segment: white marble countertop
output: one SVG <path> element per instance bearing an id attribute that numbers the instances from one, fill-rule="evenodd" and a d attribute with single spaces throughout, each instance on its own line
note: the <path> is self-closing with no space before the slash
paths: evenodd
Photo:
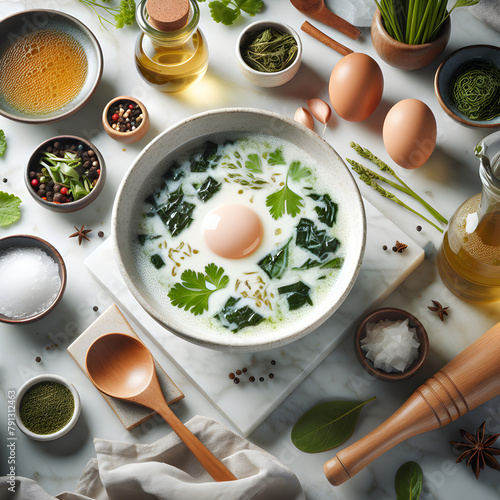
<path id="1" fill-rule="evenodd" d="M 299 32 L 303 41 L 303 62 L 297 76 L 285 86 L 272 89 L 253 87 L 239 71 L 234 49 L 237 37 L 249 18 L 229 28 L 212 22 L 206 3 L 200 4 L 202 13 L 200 25 L 207 38 L 210 50 L 209 73 L 194 88 L 177 95 L 161 94 L 149 88 L 138 75 L 132 58 L 138 27 L 103 30 L 94 14 L 77 0 L 0 0 L 0 17 L 29 8 L 50 8 L 62 10 L 80 19 L 95 33 L 102 47 L 105 61 L 103 78 L 91 101 L 75 115 L 55 124 L 32 126 L 15 123 L 0 117 L 0 125 L 8 139 L 8 152 L 0 161 L 0 189 L 22 197 L 22 220 L 0 231 L 0 237 L 20 233 L 38 235 L 50 241 L 63 254 L 68 270 L 68 285 L 62 302 L 50 316 L 29 326 L 0 325 L 2 344 L 0 356 L 0 410 L 1 440 L 6 432 L 7 391 L 17 389 L 24 381 L 38 373 L 57 373 L 68 377 L 79 389 L 84 409 L 71 438 L 48 443 L 33 442 L 18 432 L 15 474 L 35 479 L 51 494 L 74 489 L 85 464 L 94 455 L 92 437 L 150 443 L 171 430 L 159 417 L 129 432 L 120 425 L 114 414 L 67 353 L 66 347 L 112 302 L 85 269 L 83 262 L 101 243 L 98 230 L 109 236 L 112 204 L 121 179 L 139 151 L 157 134 L 185 117 L 213 108 L 243 106 L 263 108 L 290 116 L 309 98 L 318 97 L 328 100 L 327 85 L 330 72 L 341 56 L 299 31 L 304 17 L 286 0 L 266 0 L 266 10 L 254 19 L 283 19 Z M 426 367 L 414 378 L 390 385 L 365 375 L 354 356 L 351 338 L 347 338 L 248 438 L 271 453 L 297 473 L 308 499 L 381 500 L 394 498 L 394 478 L 398 467 L 410 459 L 419 462 L 424 472 L 423 498 L 446 500 L 469 498 L 492 500 L 500 498 L 500 475 L 491 469 L 482 472 L 479 482 L 464 464 L 455 464 L 456 455 L 447 441 L 460 438 L 459 429 L 474 430 L 486 419 L 488 434 L 500 433 L 500 398 L 496 398 L 446 427 L 406 441 L 385 454 L 348 482 L 334 489 L 326 480 L 321 467 L 337 450 L 311 455 L 296 450 L 289 439 L 292 426 L 305 411 L 319 402 L 338 399 L 367 399 L 375 395 L 378 399 L 364 409 L 357 427 L 347 445 L 360 438 L 392 414 L 419 385 L 500 319 L 500 303 L 479 306 L 468 304 L 453 296 L 442 284 L 437 273 L 434 248 L 440 247 L 441 234 L 424 224 L 422 233 L 414 229 L 421 222 L 362 185 L 362 194 L 421 245 L 428 249 L 426 261 L 383 304 L 408 310 L 422 321 L 430 337 L 431 351 Z M 323 137 L 345 158 L 349 151 L 349 141 L 355 140 L 387 160 L 381 137 L 382 120 L 390 106 L 403 98 L 414 97 L 428 103 L 438 122 L 438 146 L 426 165 L 417 170 L 402 172 L 406 181 L 448 217 L 467 198 L 481 189 L 473 147 L 489 132 L 459 126 L 442 111 L 433 93 L 433 76 L 439 61 L 418 72 L 402 72 L 382 63 L 373 50 L 367 29 L 356 42 L 314 21 L 318 28 L 345 45 L 376 57 L 386 78 L 383 101 L 372 117 L 361 123 L 350 123 L 333 116 Z M 80 135 L 93 141 L 105 157 L 109 172 L 102 194 L 90 207 L 74 214 L 55 214 L 39 208 L 27 193 L 23 179 L 24 166 L 31 151 L 43 140 L 61 133 Z M 108 99 L 121 94 L 136 96 L 149 108 L 152 125 L 144 140 L 126 147 L 111 140 L 102 129 L 99 117 Z M 198 414 L 226 421 L 152 342 L 144 339 L 164 369 L 187 396 L 173 408 L 183 422 Z M 441 59 L 461 46 L 482 43 L 500 45 L 500 34 L 472 17 L 464 8 L 453 12 L 451 41 Z M 444 323 L 426 308 L 433 298 L 451 307 Z M 67 236 L 83 224 L 94 231 L 81 246 Z M 1 454 L 0 474 L 5 473 L 6 453 Z"/>

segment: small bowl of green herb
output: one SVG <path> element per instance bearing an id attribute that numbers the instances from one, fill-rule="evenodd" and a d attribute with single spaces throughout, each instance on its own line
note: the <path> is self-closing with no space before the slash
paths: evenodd
<path id="1" fill-rule="evenodd" d="M 254 84 L 263 87 L 275 87 L 285 84 L 295 76 L 301 64 L 302 45 L 299 35 L 288 25 L 280 22 L 263 20 L 252 23 L 242 31 L 238 39 L 236 51 L 241 70 L 247 79 Z"/>
<path id="2" fill-rule="evenodd" d="M 80 398 L 76 388 L 66 379 L 56 374 L 43 374 L 34 377 L 22 385 L 17 394 L 15 411 L 17 427 L 27 436 L 37 441 L 50 441 L 61 437 L 66 434 L 74 427 L 79 417 L 81 409 Z"/>
<path id="3" fill-rule="evenodd" d="M 45 208 L 59 213 L 70 213 L 84 208 L 94 201 L 102 190 L 105 180 L 105 162 L 99 150 L 91 143 L 82 138 L 74 136 L 58 136 L 47 140 L 38 146 L 28 160 L 25 178 L 25 182 L 29 192 L 36 201 Z"/>
<path id="4" fill-rule="evenodd" d="M 453 119 L 462 124 L 475 127 L 489 128 L 500 127 L 500 47 L 489 45 L 474 45 L 461 48 L 449 55 L 441 64 L 436 72 L 434 85 L 437 98 L 444 111 Z"/>

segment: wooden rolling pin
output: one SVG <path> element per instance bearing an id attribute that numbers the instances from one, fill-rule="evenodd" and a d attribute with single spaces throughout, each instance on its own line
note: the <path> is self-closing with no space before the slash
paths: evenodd
<path id="1" fill-rule="evenodd" d="M 412 396 L 388 419 L 370 433 L 350 446 L 342 450 L 333 458 L 324 464 L 324 471 L 327 478 L 334 486 L 340 485 L 352 477 L 379 456 L 399 443 L 413 436 L 444 426 L 460 417 L 477 406 L 500 394 L 500 323 L 498 323 L 456 357 L 414 392 Z"/>

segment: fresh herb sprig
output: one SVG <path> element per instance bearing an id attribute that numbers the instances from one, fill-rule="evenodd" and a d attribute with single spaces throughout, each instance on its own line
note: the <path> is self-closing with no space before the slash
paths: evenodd
<path id="1" fill-rule="evenodd" d="M 0 191 L 0 227 L 6 227 L 19 220 L 21 216 L 21 212 L 19 207 L 22 202 L 20 198 L 12 194 Z"/>
<path id="2" fill-rule="evenodd" d="M 7 143 L 4 131 L 1 128 L 0 130 L 0 157 L 1 157 L 5 154 L 7 146 Z"/>
<path id="3" fill-rule="evenodd" d="M 135 0 L 121 0 L 121 1 L 118 7 L 112 7 L 106 4 L 111 0 L 102 0 L 103 4 L 95 0 L 78 0 L 91 9 L 97 16 L 102 27 L 106 29 L 106 23 L 113 26 L 118 29 L 122 28 L 126 25 L 133 26 L 135 19 L 135 8 L 136 10 Z M 113 17 L 113 21 L 104 16 L 108 15 Z M 102 16 L 100 12 L 104 14 Z"/>
<path id="4" fill-rule="evenodd" d="M 457 0 L 449 13 L 446 8 L 449 0 L 374 0 L 381 13 L 385 28 L 390 36 L 400 42 L 413 45 L 418 44 L 423 44 L 432 41 L 445 21 L 454 9 L 459 7 L 476 5 L 480 0 Z"/>
<path id="5" fill-rule="evenodd" d="M 225 25 L 232 25 L 242 14 L 244 12 L 253 17 L 256 14 L 262 10 L 264 3 L 260 0 L 224 0 L 220 1 L 212 1 L 208 4 L 211 12 L 211 16 L 215 22 L 224 24 Z M 205 0 L 197 0 L 200 2 L 205 2 Z"/>

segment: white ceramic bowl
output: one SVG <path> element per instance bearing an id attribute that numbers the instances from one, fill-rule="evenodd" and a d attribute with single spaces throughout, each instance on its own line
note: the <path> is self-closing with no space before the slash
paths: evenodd
<path id="1" fill-rule="evenodd" d="M 265 87 L 274 87 L 282 85 L 290 81 L 297 72 L 301 64 L 302 46 L 301 40 L 297 33 L 289 25 L 280 22 L 263 20 L 252 23 L 241 32 L 236 45 L 236 53 L 241 70 L 245 77 L 252 83 L 258 86 Z M 296 41 L 298 50 L 295 58 L 291 65 L 281 71 L 269 73 L 259 71 L 252 68 L 244 61 L 241 50 L 247 43 L 261 32 L 269 28 L 274 28 L 286 33 L 292 34 Z"/>
<path id="2" fill-rule="evenodd" d="M 79 417 L 81 410 L 81 406 L 79 394 L 73 384 L 63 377 L 53 374 L 43 374 L 34 377 L 23 384 L 17 393 L 15 409 L 16 425 L 24 434 L 32 439 L 39 441 L 50 441 L 61 437 L 68 433 L 75 425 Z M 20 419 L 20 405 L 23 397 L 28 389 L 41 382 L 54 382 L 62 384 L 70 390 L 74 399 L 74 412 L 72 417 L 66 425 L 58 431 L 51 434 L 37 434 L 27 429 Z"/>
<path id="3" fill-rule="evenodd" d="M 151 142 L 140 154 L 130 168 L 122 182 L 115 200 L 113 216 L 113 233 L 117 262 L 127 286 L 143 308 L 165 328 L 188 341 L 207 347 L 222 350 L 255 351 L 274 348 L 301 338 L 324 322 L 343 302 L 354 283 L 360 268 L 365 246 L 365 216 L 363 203 L 355 181 L 342 160 L 329 144 L 312 131 L 292 120 L 275 113 L 256 109 L 242 108 L 230 108 L 211 111 L 193 116 L 166 130 Z M 213 135 L 236 135 L 240 133 L 265 133 L 293 143 L 315 159 L 322 168 L 333 170 L 339 189 L 346 193 L 350 223 L 347 236 L 349 248 L 341 271 L 334 286 L 329 289 L 327 298 L 315 306 L 316 313 L 294 323 L 276 328 L 265 335 L 237 334 L 222 335 L 184 323 L 176 314 L 166 311 L 148 290 L 136 267 L 132 243 L 137 237 L 137 213 L 144 200 L 154 189 L 152 183 L 159 182 L 168 167 L 180 152 L 200 146 Z"/>

